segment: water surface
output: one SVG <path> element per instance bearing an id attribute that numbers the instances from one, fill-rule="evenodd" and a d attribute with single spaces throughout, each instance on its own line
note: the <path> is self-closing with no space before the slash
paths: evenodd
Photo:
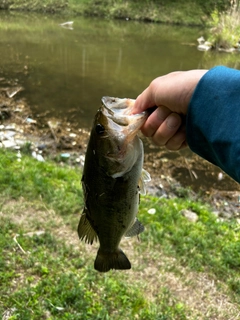
<path id="1" fill-rule="evenodd" d="M 49 112 L 49 116 L 64 117 L 77 123 L 79 127 L 89 127 L 103 95 L 135 98 L 149 83 L 153 78 L 175 70 L 186 70 L 194 68 L 209 68 L 219 63 L 230 64 L 236 64 L 237 59 L 229 61 L 229 55 L 223 54 L 217 55 L 213 53 L 199 52 L 196 47 L 196 40 L 204 31 L 197 28 L 143 23 L 128 21 L 110 21 L 92 18 L 74 17 L 75 19 L 51 15 L 21 14 L 6 14 L 1 11 L 0 46 L 0 76 L 4 76 L 18 80 L 25 90 L 22 94 L 27 98 L 32 107 L 35 114 Z M 59 24 L 68 20 L 74 20 L 73 30 L 63 28 Z"/>
<path id="2" fill-rule="evenodd" d="M 23 94 L 31 104 L 35 113 L 50 112 L 50 116 L 67 117 L 77 122 L 80 127 L 89 127 L 93 116 L 100 103 L 100 99 L 104 95 L 135 98 L 149 83 L 154 77 L 176 70 L 184 70 L 201 67 L 204 53 L 197 51 L 195 44 L 200 31 L 192 28 L 140 23 L 129 21 L 108 21 L 99 19 L 76 17 L 74 19 L 73 30 L 62 28 L 59 24 L 67 20 L 66 17 L 22 14 L 1 14 L 0 42 L 1 70 L 2 75 L 18 79 L 25 89 Z"/>

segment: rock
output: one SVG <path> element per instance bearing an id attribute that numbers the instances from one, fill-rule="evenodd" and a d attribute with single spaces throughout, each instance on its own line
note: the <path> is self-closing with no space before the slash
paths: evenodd
<path id="1" fill-rule="evenodd" d="M 206 42 L 205 44 L 198 45 L 197 48 L 199 51 L 210 51 L 208 50 L 212 49 L 212 45 L 211 44 Z"/>
<path id="2" fill-rule="evenodd" d="M 27 123 L 32 124 L 36 124 L 37 122 L 37 121 L 33 119 L 28 117 L 26 120 Z"/>
<path id="3" fill-rule="evenodd" d="M 39 154 L 35 151 L 32 152 L 32 157 L 41 162 L 45 162 L 45 161 L 41 154 Z"/>
<path id="4" fill-rule="evenodd" d="M 154 208 L 152 208 L 148 210 L 148 213 L 152 215 L 156 213 L 156 209 Z"/>
<path id="5" fill-rule="evenodd" d="M 221 212 L 220 212 L 219 216 L 225 219 L 231 219 L 233 216 L 231 211 L 230 208 L 226 208 Z"/>
<path id="6" fill-rule="evenodd" d="M 201 45 L 205 43 L 205 38 L 202 36 L 197 39 L 199 45 Z"/>
<path id="7" fill-rule="evenodd" d="M 2 141 L 2 146 L 6 148 L 14 148 L 16 146 L 16 142 L 13 140 L 6 140 Z"/>
<path id="8" fill-rule="evenodd" d="M 220 212 L 215 210 L 215 211 L 212 212 L 212 213 L 217 219 L 220 215 Z"/>
<path id="9" fill-rule="evenodd" d="M 179 213 L 184 216 L 184 217 L 190 221 L 195 223 L 195 221 L 196 223 L 198 219 L 198 215 L 194 212 L 186 209 L 182 209 Z"/>
<path id="10" fill-rule="evenodd" d="M 201 37 L 197 39 L 198 43 L 197 49 L 200 51 L 207 51 L 211 49 L 212 49 L 212 44 L 210 42 L 206 41 L 205 40 L 203 36 L 201 36 Z"/>

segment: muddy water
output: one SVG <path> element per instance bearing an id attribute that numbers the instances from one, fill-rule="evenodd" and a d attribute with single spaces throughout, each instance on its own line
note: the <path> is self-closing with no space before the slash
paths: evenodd
<path id="1" fill-rule="evenodd" d="M 92 18 L 74 17 L 66 17 L 18 13 L 10 14 L 0 12 L 0 77 L 20 85 L 25 89 L 17 95 L 26 98 L 32 109 L 34 117 L 40 116 L 48 118 L 53 117 L 66 120 L 78 128 L 89 128 L 95 113 L 100 104 L 100 100 L 103 95 L 135 98 L 149 83 L 154 77 L 176 70 L 186 70 L 194 68 L 209 68 L 218 64 L 224 64 L 238 68 L 238 58 L 233 55 L 199 52 L 196 47 L 196 39 L 205 32 L 197 28 L 184 27 L 155 24 L 148 24 L 129 21 L 110 21 Z M 176 175 L 183 183 L 189 176 L 189 170 L 184 171 L 186 166 L 184 165 L 177 170 L 178 166 L 175 167 Z M 197 185 L 210 181 L 203 171 L 198 180 Z M 64 28 L 59 24 L 71 20 L 75 21 L 70 28 Z M 216 171 L 211 179 L 219 184 Z M 227 181 L 227 185 L 224 189 L 230 188 L 231 182 Z M 171 161 L 172 153 L 165 157 Z M 189 185 L 193 184 L 190 178 Z"/>

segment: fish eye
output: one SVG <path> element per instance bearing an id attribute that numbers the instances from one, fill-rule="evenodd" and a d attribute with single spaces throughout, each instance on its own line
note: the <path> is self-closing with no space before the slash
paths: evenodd
<path id="1" fill-rule="evenodd" d="M 99 134 L 103 134 L 105 131 L 105 129 L 103 125 L 99 124 L 97 124 L 95 128 L 95 129 L 98 135 Z"/>

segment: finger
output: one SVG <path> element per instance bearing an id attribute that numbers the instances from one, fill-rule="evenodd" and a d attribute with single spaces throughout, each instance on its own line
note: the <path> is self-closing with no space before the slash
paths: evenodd
<path id="1" fill-rule="evenodd" d="M 165 106 L 161 106 L 157 108 L 156 109 L 156 110 L 151 113 L 149 117 L 148 117 L 141 130 L 142 130 L 142 132 L 145 136 L 150 137 L 154 135 L 154 134 L 157 130 L 171 113 L 171 111 L 167 108 Z"/>
<path id="2" fill-rule="evenodd" d="M 148 109 L 149 108 L 156 106 L 154 96 L 151 91 L 150 85 L 137 97 L 133 108 L 132 110 L 132 114 L 140 113 Z"/>
<path id="3" fill-rule="evenodd" d="M 133 108 L 132 113 L 140 113 L 154 106 L 166 105 L 167 107 L 169 104 L 169 99 L 172 99 L 173 93 L 172 91 L 174 86 L 175 92 L 176 90 L 176 84 L 174 85 L 174 78 L 183 72 L 174 72 L 167 75 L 159 77 L 153 80 L 147 88 L 138 96 L 136 100 Z"/>
<path id="4" fill-rule="evenodd" d="M 166 145 L 167 142 L 176 134 L 182 123 L 182 119 L 181 119 L 180 115 L 179 115 L 175 113 L 171 113 L 163 122 L 158 128 L 155 132 L 152 137 L 152 139 L 154 143 L 160 146 Z"/>
<path id="5" fill-rule="evenodd" d="M 186 133 L 185 126 L 179 129 L 175 135 L 166 142 L 166 148 L 173 151 L 179 150 L 185 147 L 187 147 L 186 138 Z"/>

